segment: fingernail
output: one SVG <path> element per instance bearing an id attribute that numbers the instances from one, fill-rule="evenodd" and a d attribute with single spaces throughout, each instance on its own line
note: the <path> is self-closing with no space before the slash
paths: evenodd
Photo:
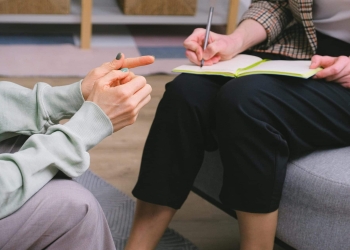
<path id="1" fill-rule="evenodd" d="M 119 70 L 123 71 L 121 72 L 128 72 L 128 68 L 123 68 Z"/>
<path id="2" fill-rule="evenodd" d="M 120 60 L 122 56 L 122 53 L 118 53 L 116 57 L 116 60 Z"/>

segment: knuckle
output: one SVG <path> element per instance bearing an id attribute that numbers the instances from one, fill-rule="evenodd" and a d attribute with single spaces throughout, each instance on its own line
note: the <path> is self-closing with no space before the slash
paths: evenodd
<path id="1" fill-rule="evenodd" d="M 101 67 L 107 67 L 111 64 L 107 62 L 106 62 L 102 64 Z"/>
<path id="2" fill-rule="evenodd" d="M 127 113 L 132 116 L 137 115 L 135 114 L 136 112 L 136 104 L 133 102 L 129 101 L 129 103 L 128 101 L 125 108 Z"/>
<path id="3" fill-rule="evenodd" d="M 125 91 L 127 90 L 123 88 L 119 88 L 117 94 L 116 94 L 118 98 L 118 99 L 123 100 L 127 99 L 129 96 L 127 91 Z"/>
<path id="4" fill-rule="evenodd" d="M 139 83 L 144 86 L 145 85 L 147 84 L 147 81 L 145 77 L 141 76 L 136 76 L 134 79 Z"/>
<path id="5" fill-rule="evenodd" d="M 151 98 L 151 96 L 149 94 L 146 99 L 146 103 L 150 102 Z"/>
<path id="6" fill-rule="evenodd" d="M 201 32 L 203 29 L 204 28 L 195 28 L 193 33 Z"/>
<path id="7" fill-rule="evenodd" d="M 129 124 L 134 124 L 136 121 L 137 117 L 135 116 L 131 117 L 129 120 Z"/>
<path id="8" fill-rule="evenodd" d="M 135 78 L 135 74 L 133 72 L 129 72 L 129 75 L 130 79 L 131 79 Z"/>
<path id="9" fill-rule="evenodd" d="M 329 69 L 331 70 L 330 71 L 331 75 L 335 75 L 339 73 L 340 71 L 341 70 L 337 67 L 333 67 Z"/>
<path id="10" fill-rule="evenodd" d="M 99 75 L 100 69 L 98 68 L 96 68 L 92 70 L 91 73 L 93 75 Z"/>
<path id="11" fill-rule="evenodd" d="M 104 84 L 104 83 L 102 79 L 98 79 L 98 81 L 97 79 L 95 83 L 99 86 L 105 85 Z"/>
<path id="12" fill-rule="evenodd" d="M 145 77 L 143 76 L 138 76 L 139 81 L 140 81 L 145 84 L 147 83 L 147 81 Z"/>

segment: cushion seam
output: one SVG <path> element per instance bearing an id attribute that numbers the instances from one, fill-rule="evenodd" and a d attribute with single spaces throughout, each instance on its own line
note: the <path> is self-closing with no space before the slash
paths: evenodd
<path id="1" fill-rule="evenodd" d="M 347 185 L 343 183 L 328 179 L 325 178 L 321 176 L 315 174 L 303 168 L 298 164 L 294 162 L 288 162 L 291 164 L 297 167 L 305 172 L 306 172 L 315 177 L 329 182 L 338 184 L 342 186 L 349 187 L 350 187 L 350 185 Z"/>

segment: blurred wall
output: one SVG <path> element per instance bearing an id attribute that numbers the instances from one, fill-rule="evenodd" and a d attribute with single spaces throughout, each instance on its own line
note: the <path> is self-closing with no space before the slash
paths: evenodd
<path id="1" fill-rule="evenodd" d="M 238 16 L 238 20 L 240 20 L 240 19 L 243 14 L 248 8 L 251 2 L 251 0 L 240 0 L 239 11 Z"/>

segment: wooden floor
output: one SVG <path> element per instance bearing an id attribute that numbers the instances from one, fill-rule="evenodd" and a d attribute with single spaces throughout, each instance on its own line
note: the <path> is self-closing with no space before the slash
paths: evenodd
<path id="1" fill-rule="evenodd" d="M 91 157 L 91 170 L 108 182 L 131 197 L 131 191 L 137 179 L 143 147 L 159 101 L 163 94 L 165 84 L 173 79 L 173 75 L 155 75 L 146 78 L 153 89 L 151 102 L 142 109 L 135 124 L 127 127 L 107 138 L 90 151 Z M 232 250 L 239 249 L 239 237 L 237 221 L 204 200 L 192 192 L 181 210 L 179 210 L 170 226 L 195 244 L 202 250 Z M 81 79 L 75 78 L 8 78 L 0 77 L 0 81 L 5 80 L 15 82 L 27 87 L 32 88 L 37 81 L 45 82 L 53 86 L 63 85 L 75 82 Z M 275 250 L 281 250 L 283 249 L 275 245 Z"/>

